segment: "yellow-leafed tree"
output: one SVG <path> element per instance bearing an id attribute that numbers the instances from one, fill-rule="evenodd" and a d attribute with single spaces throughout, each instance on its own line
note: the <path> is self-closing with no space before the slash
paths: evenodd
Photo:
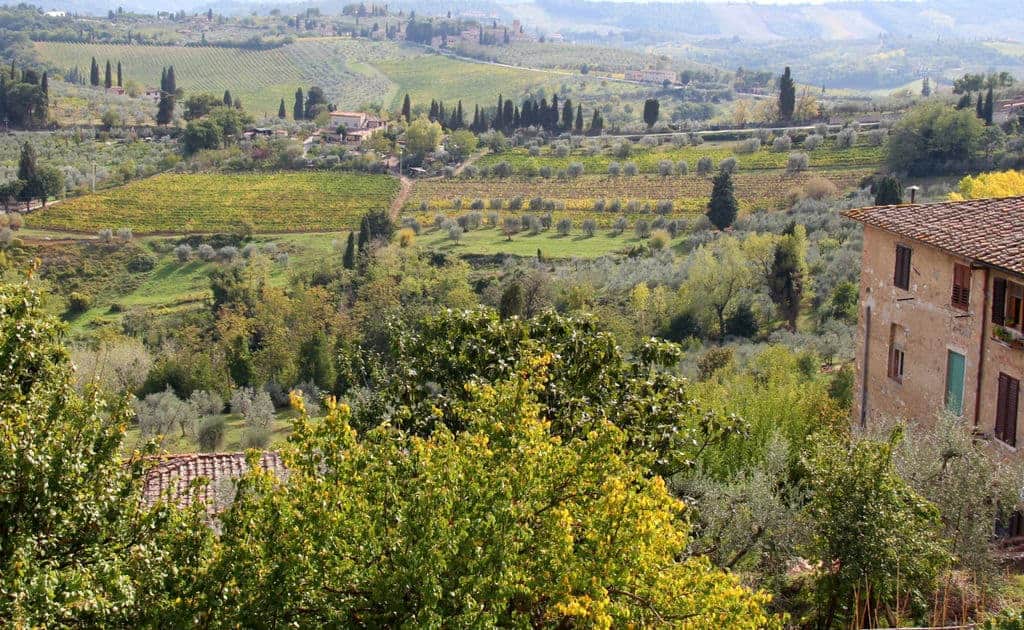
<path id="1" fill-rule="evenodd" d="M 969 199 L 1008 197 L 1024 195 L 1024 171 L 1009 170 L 1000 172 L 984 173 L 975 177 L 967 176 L 960 180 L 957 190 L 949 195 L 950 200 L 957 201 Z"/>

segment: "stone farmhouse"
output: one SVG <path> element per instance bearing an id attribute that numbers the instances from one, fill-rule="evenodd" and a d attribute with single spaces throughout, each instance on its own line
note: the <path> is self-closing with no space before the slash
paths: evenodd
<path id="1" fill-rule="evenodd" d="M 961 418 L 983 437 L 1011 456 L 1024 442 L 1024 430 L 1019 419 L 1020 384 L 1024 376 L 1024 197 L 870 207 L 847 211 L 844 215 L 865 225 L 857 336 L 854 423 L 864 427 L 886 416 L 927 423 L 945 410 Z"/>

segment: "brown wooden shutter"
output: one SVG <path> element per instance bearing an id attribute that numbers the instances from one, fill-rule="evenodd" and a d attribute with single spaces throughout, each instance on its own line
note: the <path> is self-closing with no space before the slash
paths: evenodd
<path id="1" fill-rule="evenodd" d="M 899 288 L 905 289 L 909 289 L 909 282 L 911 266 L 911 256 L 912 250 L 908 247 L 901 245 L 896 245 L 896 260 L 894 278 L 894 285 Z"/>
<path id="2" fill-rule="evenodd" d="M 953 283 L 951 300 L 951 304 L 955 307 L 965 310 L 969 307 L 971 275 L 969 267 L 961 264 L 954 264 Z"/>
<path id="3" fill-rule="evenodd" d="M 1003 325 L 1005 321 L 1005 308 L 1006 286 L 1006 280 L 1002 278 L 995 278 L 993 282 L 992 315 L 991 319 L 994 324 Z"/>
<path id="4" fill-rule="evenodd" d="M 995 437 L 1001 440 L 1005 441 L 1006 409 L 1006 401 L 1008 385 L 1008 377 L 1001 373 L 998 379 L 998 389 L 996 405 L 996 414 L 994 430 Z"/>
<path id="5" fill-rule="evenodd" d="M 1017 422 L 1019 391 L 1019 380 L 1012 378 L 1008 378 L 1004 425 L 1004 430 L 1006 434 L 1005 442 L 1011 446 L 1015 446 L 1017 427 Z"/>

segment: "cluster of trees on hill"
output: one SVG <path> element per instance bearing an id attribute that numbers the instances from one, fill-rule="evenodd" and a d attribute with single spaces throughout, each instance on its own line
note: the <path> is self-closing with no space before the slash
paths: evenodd
<path id="1" fill-rule="evenodd" d="M 303 120 L 314 120 L 319 115 L 324 112 L 333 111 L 334 106 L 328 102 L 323 89 L 317 86 L 311 86 L 304 97 L 302 88 L 297 88 L 294 97 L 294 102 L 292 110 L 294 120 L 298 121 Z M 278 113 L 279 118 L 284 118 L 284 102 L 282 98 Z"/>
<path id="2" fill-rule="evenodd" d="M 47 200 L 55 197 L 64 191 L 65 182 L 63 173 L 55 167 L 39 165 L 35 149 L 26 141 L 22 146 L 17 169 L 17 178 L 0 184 L 0 199 L 5 211 L 9 211 L 12 204 L 16 201 L 26 203 L 26 210 L 32 200 L 40 199 L 45 209 Z"/>
<path id="3" fill-rule="evenodd" d="M 461 100 L 448 112 L 443 102 L 431 100 L 428 119 L 452 130 L 466 128 L 475 133 L 481 133 L 492 130 L 510 133 L 517 129 L 536 127 L 553 133 L 566 132 L 578 134 L 587 133 L 598 134 L 602 131 L 604 123 L 599 110 L 595 107 L 589 125 L 585 124 L 583 109 L 581 104 L 574 106 L 570 98 L 560 104 L 557 94 L 553 96 L 550 105 L 545 97 L 539 100 L 525 98 L 520 106 L 499 95 L 497 105 L 492 109 L 475 106 L 472 120 L 467 126 Z M 657 100 L 649 99 L 644 109 L 645 120 L 657 120 Z M 406 94 L 400 114 L 407 122 L 411 121 L 411 101 Z"/>
<path id="4" fill-rule="evenodd" d="M 44 71 L 41 76 L 33 69 L 17 70 L 12 63 L 8 72 L 0 73 L 0 118 L 4 123 L 15 127 L 32 128 L 46 124 L 49 113 L 49 99 L 48 74 Z"/>
<path id="5" fill-rule="evenodd" d="M 104 67 L 102 82 L 103 87 L 108 89 L 114 86 L 123 87 L 123 70 L 121 61 L 117 61 L 116 70 L 116 78 L 112 71 L 111 61 L 107 60 Z M 94 87 L 98 87 L 101 85 L 100 68 L 95 57 L 92 57 L 90 65 L 89 84 Z M 81 77 L 78 69 L 76 66 L 64 79 L 70 82 L 84 82 L 84 77 Z"/>

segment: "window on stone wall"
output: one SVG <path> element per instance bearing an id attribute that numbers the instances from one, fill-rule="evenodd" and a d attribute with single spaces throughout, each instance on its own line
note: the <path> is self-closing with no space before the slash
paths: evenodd
<path id="1" fill-rule="evenodd" d="M 971 280 L 971 271 L 969 266 L 956 263 L 953 269 L 953 283 L 951 301 L 951 305 L 956 308 L 966 311 L 969 307 Z"/>
<path id="2" fill-rule="evenodd" d="M 904 373 L 905 355 L 903 341 L 903 328 L 893 323 L 890 328 L 890 337 L 887 374 L 889 378 L 902 383 Z"/>
<path id="3" fill-rule="evenodd" d="M 910 284 L 910 276 L 912 249 L 903 245 L 897 245 L 895 254 L 894 286 L 908 291 Z"/>
<path id="4" fill-rule="evenodd" d="M 1008 445 L 1015 446 L 1016 437 L 1019 394 L 1020 381 L 1004 373 L 999 373 L 996 407 L 996 414 L 994 434 L 996 438 Z"/>

